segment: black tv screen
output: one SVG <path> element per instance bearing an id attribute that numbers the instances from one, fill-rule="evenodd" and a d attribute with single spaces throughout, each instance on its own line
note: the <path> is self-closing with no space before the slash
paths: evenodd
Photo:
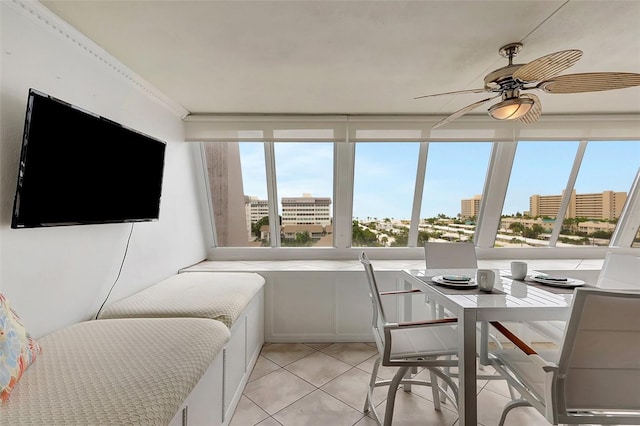
<path id="1" fill-rule="evenodd" d="M 159 213 L 166 143 L 30 88 L 29 92 L 11 228 L 19 228 L 146 221 L 159 220 Z"/>

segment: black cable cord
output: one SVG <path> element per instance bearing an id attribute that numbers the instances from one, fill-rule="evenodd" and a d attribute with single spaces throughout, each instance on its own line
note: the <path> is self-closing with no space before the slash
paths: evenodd
<path id="1" fill-rule="evenodd" d="M 131 229 L 127 241 L 124 253 L 120 267 L 117 276 L 110 289 L 106 297 L 95 316 L 94 320 L 95 319 L 97 320 L 99 315 L 107 301 L 121 274 L 126 257 L 128 250 L 132 233 L 133 232 L 134 222 L 131 223 Z"/>

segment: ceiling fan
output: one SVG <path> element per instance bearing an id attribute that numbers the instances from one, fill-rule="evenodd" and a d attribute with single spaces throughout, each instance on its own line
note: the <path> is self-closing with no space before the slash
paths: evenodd
<path id="1" fill-rule="evenodd" d="M 536 122 L 540 118 L 542 111 L 541 100 L 534 94 L 521 92 L 536 89 L 553 94 L 604 91 L 631 87 L 640 85 L 640 73 L 603 72 L 585 73 L 557 75 L 575 64 L 582 56 L 582 51 L 573 49 L 560 51 L 546 55 L 525 64 L 513 64 L 513 58 L 521 51 L 522 43 L 511 43 L 499 48 L 499 54 L 508 59 L 509 64 L 485 75 L 483 88 L 449 92 L 420 96 L 413 99 L 445 95 L 452 95 L 472 93 L 491 93 L 495 95 L 464 107 L 436 123 L 433 128 L 440 127 L 496 98 L 501 97 L 501 101 L 489 107 L 488 112 L 492 118 L 500 120 L 517 120 L 529 124 Z"/>

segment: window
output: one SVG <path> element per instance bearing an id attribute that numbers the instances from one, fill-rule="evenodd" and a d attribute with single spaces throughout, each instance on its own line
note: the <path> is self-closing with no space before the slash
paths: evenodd
<path id="1" fill-rule="evenodd" d="M 268 206 L 263 143 L 215 142 L 203 143 L 204 160 L 206 165 L 211 201 L 216 232 L 217 246 L 222 247 L 261 247 L 260 223 L 264 222 L 264 212 L 268 217 Z"/>
<path id="2" fill-rule="evenodd" d="M 574 238 L 579 237 L 583 245 L 600 246 L 608 246 L 612 234 L 615 228 L 627 198 L 629 190 L 637 172 L 640 161 L 640 142 L 634 141 L 605 141 L 588 143 L 572 196 L 566 221 L 571 234 Z"/>
<path id="3" fill-rule="evenodd" d="M 548 246 L 549 242 L 562 201 L 578 147 L 578 142 L 531 141 L 518 143 L 502 213 L 500 228 L 496 237 L 495 247 L 531 247 Z M 558 245 L 574 244 L 572 238 L 560 238 Z"/>
<path id="4" fill-rule="evenodd" d="M 333 143 L 304 142 L 300 143 L 290 142 L 274 143 L 276 170 L 277 191 L 280 202 L 278 207 L 281 223 L 281 246 L 286 247 L 333 247 L 332 209 L 333 205 Z"/>
<path id="5" fill-rule="evenodd" d="M 419 143 L 388 142 L 356 143 L 354 171 L 353 214 L 352 247 L 406 247 L 412 210 L 419 148 Z"/>
<path id="6" fill-rule="evenodd" d="M 623 215 L 623 209 L 630 192 L 640 164 L 640 143 L 637 139 L 637 121 L 625 116 L 617 118 L 552 117 L 527 126 L 461 117 L 454 125 L 434 130 L 429 117 L 315 116 L 247 117 L 193 117 L 186 125 L 187 141 L 202 142 L 210 189 L 211 213 L 215 226 L 217 247 L 335 247 L 337 257 L 350 256 L 348 247 L 394 248 L 414 255 L 425 240 L 457 241 L 474 239 L 480 247 L 572 247 L 607 246 L 614 234 L 618 245 L 640 246 L 637 209 Z M 272 253 L 279 258 L 295 252 L 288 250 Z M 483 194 L 485 183 L 490 183 L 489 193 Z M 392 250 L 380 250 L 384 257 Z M 496 161 L 496 170 L 487 170 Z M 233 258 L 239 252 L 228 251 Z"/>
<path id="7" fill-rule="evenodd" d="M 485 142 L 466 142 L 462 143 L 430 143 L 428 150 L 426 175 L 420 216 L 421 220 L 418 238 L 418 246 L 423 245 L 425 241 L 473 241 L 475 226 L 479 210 L 491 149 L 491 143 Z"/>

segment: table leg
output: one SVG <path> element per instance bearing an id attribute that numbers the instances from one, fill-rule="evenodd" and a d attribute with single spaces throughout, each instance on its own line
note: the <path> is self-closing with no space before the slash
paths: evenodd
<path id="1" fill-rule="evenodd" d="M 458 403 L 459 415 L 459 420 L 458 424 L 462 426 L 477 425 L 477 402 L 476 369 L 476 315 L 475 311 L 467 311 L 460 309 L 458 313 L 459 373 L 459 399 Z"/>
<path id="2" fill-rule="evenodd" d="M 481 321 L 480 324 L 481 331 L 480 344 L 480 351 L 479 355 L 480 359 L 480 365 L 484 366 L 489 364 L 488 348 L 489 338 L 489 324 L 485 321 Z"/>
<path id="3" fill-rule="evenodd" d="M 412 304 L 413 303 L 412 296 L 407 296 L 403 298 L 404 300 L 404 308 L 403 306 L 404 314 L 404 321 L 411 321 L 413 317 L 412 313 L 413 309 Z M 417 370 L 416 366 L 408 369 L 405 378 L 407 379 L 411 379 L 413 374 L 416 374 Z M 410 282 L 404 279 L 404 290 L 410 290 L 413 288 Z M 412 384 L 406 384 L 402 385 L 404 392 L 411 392 Z"/>

